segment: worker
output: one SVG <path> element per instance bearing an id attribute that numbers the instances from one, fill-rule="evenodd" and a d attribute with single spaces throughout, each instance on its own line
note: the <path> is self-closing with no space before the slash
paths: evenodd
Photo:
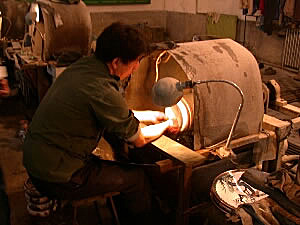
<path id="1" fill-rule="evenodd" d="M 124 165 L 117 162 L 107 162 L 91 156 L 93 151 L 104 132 L 115 136 L 136 147 L 141 147 L 159 137 L 167 130 L 173 132 L 177 130 L 173 120 L 165 120 L 164 114 L 156 112 L 144 114 L 144 120 L 150 119 L 154 124 L 142 127 L 139 121 L 128 107 L 125 100 L 119 91 L 118 82 L 130 76 L 139 66 L 141 59 L 147 54 L 148 45 L 144 38 L 143 34 L 132 26 L 117 22 L 105 28 L 98 38 L 96 44 L 95 54 L 80 59 L 68 67 L 57 79 L 50 88 L 35 113 L 26 136 L 24 144 L 23 163 L 35 187 L 43 194 L 51 198 L 62 199 L 76 199 L 108 192 L 120 192 L 128 214 L 141 224 L 147 224 L 142 222 L 138 218 L 147 220 L 151 206 L 151 189 L 143 168 L 130 165 Z M 143 117 L 141 112 L 137 112 L 137 117 Z"/>

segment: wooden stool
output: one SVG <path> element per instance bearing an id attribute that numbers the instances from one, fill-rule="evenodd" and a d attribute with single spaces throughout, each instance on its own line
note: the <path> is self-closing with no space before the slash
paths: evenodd
<path id="1" fill-rule="evenodd" d="M 78 225 L 77 216 L 77 207 L 84 205 L 91 204 L 89 203 L 94 203 L 96 209 L 98 209 L 97 201 L 100 201 L 106 203 L 107 198 L 109 198 L 112 208 L 114 218 L 117 225 L 120 225 L 119 219 L 117 213 L 112 197 L 117 195 L 121 193 L 117 192 L 107 192 L 109 193 L 104 193 L 104 194 L 86 198 L 77 200 L 73 200 L 71 203 L 73 208 L 74 208 L 73 219 L 73 225 Z M 101 215 L 99 215 L 99 211 L 97 210 L 97 211 L 98 214 L 101 219 Z"/>

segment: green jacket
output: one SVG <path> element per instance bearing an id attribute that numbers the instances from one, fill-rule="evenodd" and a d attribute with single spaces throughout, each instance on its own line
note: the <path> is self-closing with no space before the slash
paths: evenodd
<path id="1" fill-rule="evenodd" d="M 61 74 L 50 88 L 40 104 L 34 116 L 29 128 L 23 147 L 23 163 L 29 174 L 44 181 L 53 182 L 67 182 L 75 171 L 82 167 L 96 146 L 104 130 L 126 140 L 135 135 L 138 131 L 139 122 L 128 108 L 127 103 L 120 93 L 118 84 L 119 78 L 110 74 L 107 66 L 94 56 L 89 56 L 81 59 L 70 66 Z"/>

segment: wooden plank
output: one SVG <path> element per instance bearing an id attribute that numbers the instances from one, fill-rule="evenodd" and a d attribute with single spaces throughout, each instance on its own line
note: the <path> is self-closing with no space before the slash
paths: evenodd
<path id="1" fill-rule="evenodd" d="M 300 128 L 300 117 L 298 117 L 293 119 L 292 118 L 293 126 L 293 130 L 299 130 Z"/>
<path id="2" fill-rule="evenodd" d="M 171 171 L 175 169 L 177 169 L 181 166 L 177 165 L 175 165 L 173 161 L 171 159 L 167 159 L 165 160 L 161 160 L 154 163 L 160 167 L 160 171 L 161 173 L 165 173 Z"/>
<path id="3" fill-rule="evenodd" d="M 234 149 L 239 147 L 254 143 L 256 143 L 261 140 L 259 139 L 263 139 L 267 138 L 267 136 L 266 134 L 258 133 L 260 134 L 256 134 L 250 135 L 233 140 L 231 142 L 229 146 L 230 149 Z M 216 151 L 216 149 L 219 149 L 225 146 L 225 143 L 226 142 L 222 143 L 203 149 L 196 150 L 196 152 L 207 158 L 212 151 Z"/>
<path id="4" fill-rule="evenodd" d="M 159 151 L 163 154 L 166 155 L 172 159 L 179 161 L 179 162 L 184 164 L 189 167 L 193 167 L 201 165 L 207 160 L 207 158 L 186 147 L 175 141 L 163 135 L 158 139 L 152 142 L 151 145 L 152 145 Z"/>
<path id="5" fill-rule="evenodd" d="M 15 50 L 21 50 L 21 46 L 20 42 L 12 41 L 11 44 L 12 44 L 12 48 Z"/>
<path id="6" fill-rule="evenodd" d="M 290 130 L 291 123 L 288 121 L 283 121 L 271 116 L 264 114 L 263 123 L 263 128 L 270 131 L 274 131 L 279 139 L 283 139 L 284 138 L 289 134 Z"/>
<path id="7" fill-rule="evenodd" d="M 268 115 L 266 114 L 264 114 L 263 121 L 263 128 L 267 130 L 275 131 L 276 128 L 283 129 L 285 129 L 291 124 L 287 121 L 283 121 L 276 118 Z"/>
<path id="8" fill-rule="evenodd" d="M 292 105 L 291 104 L 287 104 L 282 106 L 276 105 L 276 109 L 281 112 L 285 114 L 289 115 L 293 117 L 298 117 L 300 114 L 300 108 Z"/>
<path id="9" fill-rule="evenodd" d="M 247 145 L 253 143 L 258 142 L 260 138 L 258 133 L 253 135 L 249 135 L 241 138 L 236 139 L 231 141 L 229 147 L 233 149 L 236 148 Z"/>

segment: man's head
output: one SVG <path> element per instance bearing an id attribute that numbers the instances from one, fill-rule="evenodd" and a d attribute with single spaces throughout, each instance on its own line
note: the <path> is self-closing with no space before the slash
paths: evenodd
<path id="1" fill-rule="evenodd" d="M 149 49 L 148 44 L 143 35 L 143 34 L 133 27 L 129 25 L 123 24 L 118 22 L 112 24 L 104 29 L 104 30 L 97 39 L 95 55 L 105 63 L 109 66 L 110 70 L 121 79 L 125 79 L 127 77 L 138 68 L 141 58 L 147 54 Z"/>

